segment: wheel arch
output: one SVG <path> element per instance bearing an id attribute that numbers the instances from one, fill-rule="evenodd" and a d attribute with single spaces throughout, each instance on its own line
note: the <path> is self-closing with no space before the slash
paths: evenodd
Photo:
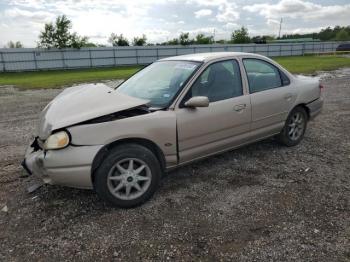
<path id="1" fill-rule="evenodd" d="M 102 162 L 104 158 L 112 148 L 127 144 L 137 144 L 143 146 L 151 151 L 156 156 L 160 163 L 163 173 L 166 169 L 166 162 L 165 157 L 163 152 L 157 144 L 150 140 L 143 138 L 125 138 L 123 139 L 117 140 L 106 145 L 101 148 L 96 155 L 93 160 L 91 168 L 91 180 L 93 185 L 94 183 L 94 178 L 95 172 Z"/>
<path id="2" fill-rule="evenodd" d="M 300 103 L 296 105 L 290 110 L 290 111 L 289 113 L 293 111 L 295 108 L 300 107 L 304 109 L 307 115 L 308 121 L 310 118 L 310 109 L 306 106 L 308 105 L 304 103 Z"/>

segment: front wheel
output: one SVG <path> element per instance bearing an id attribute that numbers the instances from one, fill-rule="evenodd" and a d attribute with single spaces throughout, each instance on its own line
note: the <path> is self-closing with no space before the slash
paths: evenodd
<path id="1" fill-rule="evenodd" d="M 97 170 L 94 179 L 94 186 L 97 193 L 102 199 L 118 207 L 128 208 L 137 206 L 145 202 L 153 195 L 157 188 L 161 177 L 161 168 L 158 160 L 150 150 L 142 146 L 135 144 L 122 144 L 124 145 L 112 149 Z"/>
<path id="2" fill-rule="evenodd" d="M 300 143 L 300 142 L 303 138 L 306 130 L 308 117 L 306 111 L 301 107 L 297 107 L 292 110 L 287 119 L 284 127 L 280 133 L 277 137 L 278 141 L 287 146 L 294 146 Z"/>

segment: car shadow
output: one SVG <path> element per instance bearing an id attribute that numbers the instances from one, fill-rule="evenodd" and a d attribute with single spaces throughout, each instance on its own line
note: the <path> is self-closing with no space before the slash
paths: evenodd
<path id="1" fill-rule="evenodd" d="M 282 150 L 286 147 L 282 147 L 273 138 L 261 141 L 230 151 L 203 159 L 166 173 L 162 179 L 160 188 L 155 197 L 159 202 L 175 193 L 185 186 L 193 186 L 203 182 L 215 185 L 218 179 L 223 180 L 233 188 L 238 188 L 242 186 L 251 186 L 260 185 L 264 182 L 258 177 L 262 174 L 259 169 L 253 166 L 248 166 L 247 163 L 253 163 L 258 160 L 262 160 L 267 156 L 271 155 L 271 151 Z M 54 209 L 59 207 L 68 203 L 73 204 L 76 210 L 93 210 L 103 212 L 111 210 L 111 206 L 98 198 L 97 194 L 92 190 L 76 189 L 72 188 L 57 186 L 44 185 L 42 188 L 38 189 L 36 193 L 39 197 L 39 201 L 43 203 L 45 207 Z"/>
<path id="2" fill-rule="evenodd" d="M 244 172 L 242 172 L 242 164 L 252 161 L 260 160 L 270 155 L 272 151 L 283 150 L 284 147 L 271 138 L 261 141 L 230 151 L 200 160 L 166 173 L 162 180 L 160 192 L 157 196 L 161 198 L 162 192 L 167 192 L 176 191 L 179 187 L 183 187 L 187 182 L 194 183 L 198 183 L 209 180 L 213 183 L 219 174 L 220 176 L 220 171 L 235 170 L 229 177 L 227 175 L 225 178 L 230 185 L 239 187 L 242 186 L 256 185 L 260 183 L 258 180 L 252 178 L 259 175 L 259 170 L 249 166 L 244 167 Z M 85 208 L 92 205 L 96 208 L 100 208 L 107 209 L 109 205 L 100 200 L 96 195 L 94 191 L 90 190 L 77 189 L 57 186 L 51 186 L 47 185 L 40 189 L 39 188 L 42 201 L 55 202 L 60 200 L 65 202 L 73 200 Z M 214 169 L 216 172 L 209 172 Z"/>
<path id="3" fill-rule="evenodd" d="M 263 172 L 263 170 L 259 170 L 259 167 L 254 164 L 257 160 L 262 161 L 270 156 L 273 151 L 279 151 L 284 149 L 286 147 L 280 145 L 275 139 L 271 138 L 251 144 L 232 150 L 197 161 L 176 169 L 167 173 L 166 174 L 162 182 L 162 189 L 166 188 L 167 190 L 174 191 L 184 186 L 184 182 L 193 183 L 198 183 L 205 182 L 215 185 L 218 179 L 224 180 L 229 184 L 234 187 L 257 185 L 262 183 L 259 177 Z"/>

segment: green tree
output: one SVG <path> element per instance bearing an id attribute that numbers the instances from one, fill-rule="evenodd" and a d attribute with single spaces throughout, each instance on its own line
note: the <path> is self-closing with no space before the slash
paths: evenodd
<path id="1" fill-rule="evenodd" d="M 267 36 L 263 36 L 266 40 L 267 44 L 269 42 L 271 42 L 275 40 L 275 37 L 270 35 L 265 35 Z"/>
<path id="2" fill-rule="evenodd" d="M 129 42 L 123 35 L 123 34 L 118 35 L 113 33 L 112 33 L 108 40 L 108 42 L 112 44 L 114 46 L 129 46 Z"/>
<path id="3" fill-rule="evenodd" d="M 75 48 L 79 49 L 83 47 L 86 47 L 88 43 L 88 39 L 87 37 L 83 37 L 79 36 L 75 33 L 72 33 L 70 37 L 70 45 L 69 47 Z"/>
<path id="4" fill-rule="evenodd" d="M 145 45 L 147 40 L 146 35 L 143 34 L 142 37 L 134 37 L 133 42 L 133 46 L 143 46 Z"/>
<path id="5" fill-rule="evenodd" d="M 189 33 L 188 32 L 186 33 L 181 33 L 179 39 L 180 44 L 183 45 L 189 45 L 193 42 L 192 41 L 189 37 Z"/>
<path id="6" fill-rule="evenodd" d="M 331 27 L 327 27 L 327 28 L 321 30 L 319 34 L 318 35 L 320 39 L 320 40 L 325 41 L 333 39 L 335 36 L 333 29 Z"/>
<path id="7" fill-rule="evenodd" d="M 340 30 L 336 35 L 335 39 L 338 41 L 346 41 L 350 40 L 350 35 L 345 28 L 344 28 Z"/>
<path id="8" fill-rule="evenodd" d="M 177 38 L 173 38 L 175 39 L 170 40 L 164 44 L 168 45 L 179 45 L 179 39 Z"/>
<path id="9" fill-rule="evenodd" d="M 23 48 L 23 44 L 19 41 L 13 42 L 14 41 L 9 41 L 5 47 L 6 48 Z"/>
<path id="10" fill-rule="evenodd" d="M 92 42 L 88 42 L 83 46 L 86 47 L 96 47 L 99 45 Z"/>
<path id="11" fill-rule="evenodd" d="M 199 33 L 201 34 L 197 34 L 195 41 L 196 44 L 212 44 L 213 42 L 213 36 L 204 36 L 206 35 Z"/>
<path id="12" fill-rule="evenodd" d="M 54 23 L 45 23 L 44 30 L 40 33 L 39 38 L 38 46 L 44 48 L 70 48 L 68 47 L 76 48 L 80 48 L 84 46 L 88 43 L 88 38 L 77 35 L 77 33 L 71 33 L 70 30 L 72 27 L 72 22 L 64 15 L 57 17 Z"/>
<path id="13" fill-rule="evenodd" d="M 216 40 L 215 43 L 220 44 L 225 44 L 228 42 L 226 40 L 222 39 L 218 40 Z"/>
<path id="14" fill-rule="evenodd" d="M 231 42 L 234 43 L 240 44 L 241 43 L 250 43 L 250 38 L 248 33 L 248 29 L 244 27 L 241 27 L 241 29 L 238 29 L 233 32 L 231 36 Z"/>

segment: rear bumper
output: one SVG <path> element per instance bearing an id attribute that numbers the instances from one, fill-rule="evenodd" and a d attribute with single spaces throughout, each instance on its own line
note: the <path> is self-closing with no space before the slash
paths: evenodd
<path id="1" fill-rule="evenodd" d="M 66 148 L 58 150 L 50 150 L 46 151 L 40 150 L 36 150 L 31 146 L 28 147 L 26 151 L 25 157 L 22 163 L 23 168 L 30 174 L 32 174 L 42 179 L 44 183 L 55 185 L 60 185 L 79 188 L 92 188 L 91 173 L 91 166 L 96 153 L 103 147 L 99 145 L 97 146 L 81 146 L 77 147 L 73 146 L 69 146 Z"/>
<path id="2" fill-rule="evenodd" d="M 317 115 L 321 113 L 323 106 L 323 104 L 324 102 L 322 97 L 321 97 L 306 105 L 309 110 L 310 119 L 312 119 L 316 117 Z"/>

